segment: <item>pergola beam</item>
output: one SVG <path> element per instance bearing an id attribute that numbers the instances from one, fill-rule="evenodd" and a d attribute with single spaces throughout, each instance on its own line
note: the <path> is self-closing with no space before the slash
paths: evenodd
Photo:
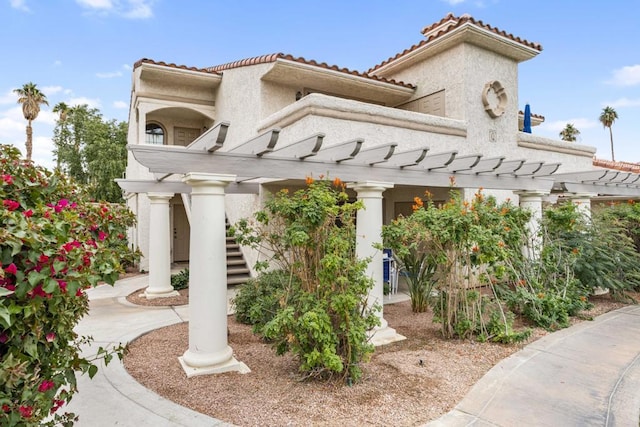
<path id="1" fill-rule="evenodd" d="M 260 158 L 255 156 L 239 155 L 234 152 L 218 152 L 213 155 L 187 150 L 181 147 L 138 145 L 128 145 L 138 162 L 153 172 L 187 173 L 192 172 L 230 174 L 238 174 L 250 170 L 252 175 L 273 179 L 298 179 L 310 175 L 316 176 L 323 175 L 338 177 L 344 181 L 357 182 L 365 177 L 369 180 L 385 182 L 393 182 L 398 185 L 435 186 L 448 187 L 452 175 L 457 187 L 476 188 L 481 186 L 488 189 L 531 190 L 550 190 L 554 181 L 549 177 L 541 178 L 487 175 L 478 175 L 471 173 L 453 173 L 449 171 L 433 171 L 421 169 L 421 165 L 402 169 L 382 163 L 374 166 L 349 162 L 331 163 L 318 161 L 313 157 L 303 161 L 297 159 L 268 156 Z"/>
<path id="2" fill-rule="evenodd" d="M 140 180 L 116 179 L 115 181 L 126 193 L 172 193 L 176 194 L 180 193 L 187 194 L 191 193 L 191 187 L 183 182 L 170 181 Z M 224 191 L 228 194 L 259 194 L 259 183 L 249 183 L 235 182 L 229 184 Z"/>

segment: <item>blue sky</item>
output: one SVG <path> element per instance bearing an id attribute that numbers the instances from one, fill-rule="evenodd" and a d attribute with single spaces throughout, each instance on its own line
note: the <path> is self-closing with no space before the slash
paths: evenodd
<path id="1" fill-rule="evenodd" d="M 614 107 L 620 117 L 613 127 L 616 160 L 640 162 L 640 27 L 640 0 L 599 2 L 579 0 L 541 0 L 534 2 L 507 0 L 410 0 L 390 1 L 368 0 L 247 1 L 153 0 L 0 0 L 0 143 L 12 143 L 24 151 L 25 121 L 13 90 L 32 80 L 47 96 L 49 101 L 34 124 L 34 161 L 48 167 L 53 166 L 51 138 L 56 116 L 50 111 L 57 102 L 63 101 L 70 105 L 85 103 L 100 110 L 105 119 L 128 120 L 132 64 L 142 57 L 191 66 L 204 67 L 270 53 L 280 52 L 363 71 L 420 41 L 422 28 L 440 20 L 450 11 L 458 16 L 465 13 L 507 32 L 542 45 L 544 50 L 535 58 L 520 65 L 519 105 L 521 110 L 528 101 L 534 113 L 546 116 L 545 124 L 534 128 L 534 134 L 555 138 L 567 122 L 581 130 L 580 143 L 597 147 L 597 157 L 610 160 L 609 133 L 597 120 L 605 105 Z"/>

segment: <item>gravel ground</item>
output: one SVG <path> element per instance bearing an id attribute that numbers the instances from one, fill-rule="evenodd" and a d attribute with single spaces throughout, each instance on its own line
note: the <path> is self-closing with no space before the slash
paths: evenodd
<path id="1" fill-rule="evenodd" d="M 188 324 L 184 323 L 152 331 L 131 343 L 124 361 L 126 369 L 139 382 L 164 397 L 197 411 L 239 426 L 287 426 L 291 425 L 344 426 L 414 426 L 436 419 L 453 408 L 482 376 L 497 363 L 520 349 L 525 345 L 547 334 L 544 330 L 536 328 L 527 343 L 507 345 L 459 340 L 445 340 L 440 337 L 439 324 L 432 323 L 432 313 L 412 314 L 409 301 L 384 306 L 384 318 L 407 340 L 377 348 L 370 361 L 364 365 L 364 379 L 351 387 L 300 381 L 295 360 L 290 355 L 276 356 L 271 347 L 252 334 L 250 326 L 236 323 L 232 315 L 228 318 L 229 342 L 237 359 L 247 364 L 253 372 L 249 374 L 228 373 L 187 379 L 177 359 L 188 347 Z M 591 297 L 595 307 L 583 314 L 586 319 L 625 305 L 605 296 Z M 158 305 L 158 300 L 140 299 L 138 290 L 127 298 L 130 302 L 147 305 Z M 187 291 L 180 296 L 162 301 L 162 305 L 180 305 L 188 302 Z M 576 318 L 574 324 L 583 320 Z"/>

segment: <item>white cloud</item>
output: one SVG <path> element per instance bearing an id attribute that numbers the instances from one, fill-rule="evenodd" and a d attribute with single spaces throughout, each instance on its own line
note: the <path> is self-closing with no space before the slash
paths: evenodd
<path id="1" fill-rule="evenodd" d="M 76 3 L 82 7 L 92 12 L 97 12 L 104 14 L 114 13 L 128 19 L 147 19 L 153 17 L 152 3 L 153 5 L 154 0 L 76 0 Z"/>
<path id="2" fill-rule="evenodd" d="M 24 119 L 20 122 L 12 118 L 8 117 L 2 117 L 0 120 L 0 143 L 4 143 L 6 139 L 12 138 L 21 132 L 24 133 L 25 131 L 26 122 Z"/>
<path id="3" fill-rule="evenodd" d="M 56 122 L 56 121 L 59 117 L 58 114 L 54 113 L 50 110 L 41 110 L 36 120 L 40 123 L 42 123 L 50 125 L 55 126 Z"/>
<path id="4" fill-rule="evenodd" d="M 14 90 L 8 90 L 4 95 L 0 95 L 0 105 L 7 104 L 16 103 L 18 98 L 17 99 L 17 95 L 12 91 Z"/>
<path id="5" fill-rule="evenodd" d="M 91 108 L 95 108 L 100 109 L 101 107 L 101 101 L 98 99 L 93 99 L 85 97 L 77 97 L 71 99 L 66 103 L 69 105 L 73 106 L 77 106 L 86 104 L 87 105 Z"/>
<path id="6" fill-rule="evenodd" d="M 59 60 L 55 60 L 53 64 L 53 66 L 57 67 L 62 65 L 62 62 Z"/>
<path id="7" fill-rule="evenodd" d="M 569 123 L 579 130 L 588 129 L 597 127 L 600 123 L 595 120 L 584 118 L 570 118 L 570 119 L 554 121 L 552 122 L 545 122 L 538 127 L 542 130 L 555 132 L 559 132 Z"/>
<path id="8" fill-rule="evenodd" d="M 629 86 L 640 85 L 640 64 L 635 65 L 622 67 L 613 71 L 613 76 L 611 80 L 607 81 L 607 83 L 620 86 Z"/>
<path id="9" fill-rule="evenodd" d="M 60 86 L 46 86 L 41 88 L 41 91 L 48 97 L 63 91 L 63 88 Z"/>
<path id="10" fill-rule="evenodd" d="M 123 64 L 123 69 L 128 70 L 126 71 L 130 71 L 132 70 L 132 66 L 129 64 Z"/>
<path id="11" fill-rule="evenodd" d="M 114 71 L 116 72 L 97 73 L 96 72 L 96 77 L 101 78 L 111 78 L 120 77 L 123 75 L 121 71 Z"/>
<path id="12" fill-rule="evenodd" d="M 127 109 L 129 108 L 129 104 L 123 101 L 117 101 L 113 102 L 113 107 L 119 109 Z"/>
<path id="13" fill-rule="evenodd" d="M 151 8 L 151 1 L 147 0 L 129 0 L 129 10 L 124 13 L 124 17 L 131 19 L 145 19 L 149 18 L 153 16 L 153 12 Z"/>
<path id="14" fill-rule="evenodd" d="M 113 2 L 110 0 L 75 0 L 80 6 L 91 9 L 104 10 L 111 10 L 113 7 Z"/>
<path id="15" fill-rule="evenodd" d="M 26 0 L 10 0 L 10 3 L 11 7 L 15 9 L 24 11 L 29 12 L 30 10 L 26 4 Z"/>
<path id="16" fill-rule="evenodd" d="M 630 98 L 623 97 L 623 98 L 616 99 L 618 100 L 608 102 L 603 104 L 603 106 L 609 106 L 613 108 L 634 107 L 640 107 L 640 98 L 632 99 L 628 99 Z"/>

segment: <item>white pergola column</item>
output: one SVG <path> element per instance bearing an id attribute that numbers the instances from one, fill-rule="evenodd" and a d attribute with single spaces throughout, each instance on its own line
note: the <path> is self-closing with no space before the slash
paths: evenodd
<path id="1" fill-rule="evenodd" d="M 379 303 L 381 309 L 378 314 L 380 321 L 380 326 L 375 328 L 372 332 L 371 340 L 374 345 L 378 346 L 406 339 L 404 336 L 397 334 L 395 330 L 389 327 L 383 316 L 383 258 L 382 251 L 373 246 L 382 244 L 382 227 L 383 223 L 382 210 L 382 194 L 385 190 L 393 187 L 393 183 L 373 182 L 358 182 L 347 185 L 356 192 L 358 200 L 362 201 L 365 208 L 357 211 L 356 236 L 356 254 L 359 259 L 372 258 L 364 274 L 373 278 L 374 285 L 369 294 L 367 303 L 369 307 Z"/>
<path id="2" fill-rule="evenodd" d="M 151 299 L 175 296 L 180 294 L 171 287 L 170 275 L 171 261 L 170 249 L 171 239 L 170 208 L 169 201 L 175 195 L 172 193 L 153 193 L 146 193 L 150 201 L 149 220 L 150 233 L 149 234 L 149 284 L 144 293 L 147 299 Z"/>
<path id="3" fill-rule="evenodd" d="M 228 345 L 227 334 L 227 288 L 226 263 L 225 191 L 225 187 L 235 180 L 235 175 L 188 173 L 182 180 L 192 187 L 191 198 L 191 220 L 189 278 L 189 348 L 179 360 L 188 377 L 233 371 L 244 373 L 250 372 L 248 367 L 234 358 L 232 348 Z"/>
<path id="4" fill-rule="evenodd" d="M 538 258 L 542 244 L 541 236 L 539 234 L 540 222 L 542 218 L 542 206 L 543 198 L 549 194 L 549 192 L 539 191 L 520 191 L 515 192 L 519 197 L 519 203 L 520 207 L 529 210 L 532 214 L 527 226 L 529 237 L 528 241 L 523 250 L 524 255 L 530 259 L 534 259 Z"/>
<path id="5" fill-rule="evenodd" d="M 590 221 L 591 217 L 591 198 L 597 195 L 596 194 L 586 193 L 577 193 L 568 195 L 569 200 L 575 205 L 580 213 L 584 216 L 587 221 Z"/>

